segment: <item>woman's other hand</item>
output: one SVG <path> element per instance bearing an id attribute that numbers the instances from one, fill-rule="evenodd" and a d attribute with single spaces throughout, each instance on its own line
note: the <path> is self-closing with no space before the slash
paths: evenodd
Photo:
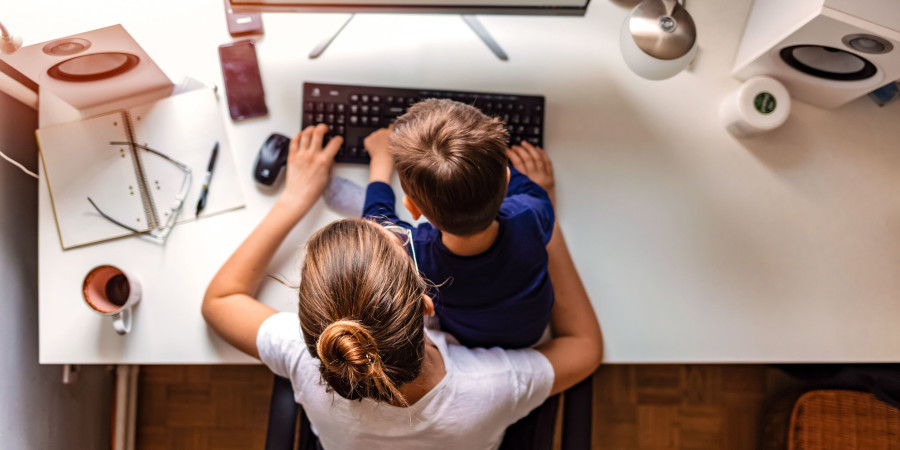
<path id="1" fill-rule="evenodd" d="M 326 187 L 330 179 L 335 156 L 344 141 L 339 135 L 331 139 L 323 146 L 324 137 L 328 130 L 327 125 L 320 124 L 316 126 L 310 126 L 295 135 L 290 142 L 285 188 L 279 198 L 278 203 L 299 213 L 304 214 L 321 195 Z"/>

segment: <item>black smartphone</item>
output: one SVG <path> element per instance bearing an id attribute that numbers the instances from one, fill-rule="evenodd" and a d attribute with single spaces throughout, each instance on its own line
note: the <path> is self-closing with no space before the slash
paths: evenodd
<path id="1" fill-rule="evenodd" d="M 226 20 L 229 32 L 233 37 L 244 36 L 252 34 L 263 34 L 263 27 L 261 14 L 255 13 L 233 13 L 232 6 L 230 0 L 224 0 L 224 4 L 226 15 Z"/>
<path id="2" fill-rule="evenodd" d="M 242 120 L 266 115 L 268 111 L 265 103 L 264 92 L 254 43 L 251 39 L 218 46 L 230 116 L 235 120 Z"/>

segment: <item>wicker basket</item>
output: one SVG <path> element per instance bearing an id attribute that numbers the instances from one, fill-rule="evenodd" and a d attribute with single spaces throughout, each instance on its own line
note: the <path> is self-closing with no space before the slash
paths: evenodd
<path id="1" fill-rule="evenodd" d="M 872 394 L 845 390 L 817 390 L 804 393 L 793 406 L 788 433 L 788 450 L 806 450 L 895 449 L 900 450 L 900 411 L 876 399 Z"/>

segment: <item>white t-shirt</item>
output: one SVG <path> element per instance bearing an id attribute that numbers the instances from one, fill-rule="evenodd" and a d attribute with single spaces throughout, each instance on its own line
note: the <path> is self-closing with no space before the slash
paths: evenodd
<path id="1" fill-rule="evenodd" d="M 546 400 L 553 384 L 554 374 L 551 363 L 536 350 L 473 349 L 447 343 L 444 333 L 427 330 L 428 335 L 443 357 L 446 375 L 434 388 L 412 406 L 404 408 L 367 399 L 351 401 L 327 390 L 318 370 L 320 361 L 310 355 L 303 340 L 298 315 L 291 313 L 278 313 L 267 319 L 258 331 L 257 346 L 262 362 L 275 373 L 292 381 L 295 400 L 302 406 L 325 449 L 438 449 L 454 448 L 477 449 L 495 449 L 501 442 L 505 428 L 523 417 Z"/>

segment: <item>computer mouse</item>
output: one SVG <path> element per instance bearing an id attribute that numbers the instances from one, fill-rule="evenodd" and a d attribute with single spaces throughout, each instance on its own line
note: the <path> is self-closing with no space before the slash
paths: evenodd
<path id="1" fill-rule="evenodd" d="M 260 183 L 265 185 L 270 186 L 276 181 L 282 169 L 286 166 L 289 150 L 290 139 L 283 135 L 276 133 L 272 133 L 262 145 L 257 155 L 253 172 L 255 180 Z"/>

